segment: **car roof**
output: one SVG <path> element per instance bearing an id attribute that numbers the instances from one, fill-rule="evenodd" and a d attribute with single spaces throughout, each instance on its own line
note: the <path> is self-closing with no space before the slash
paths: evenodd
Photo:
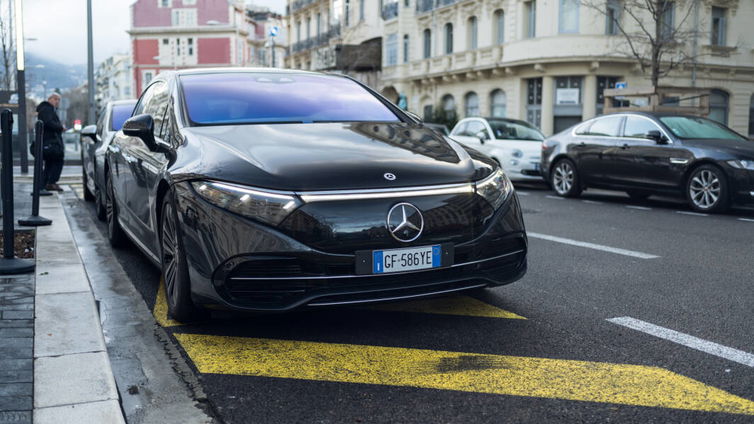
<path id="1" fill-rule="evenodd" d="M 161 72 L 155 79 L 160 78 L 166 79 L 172 76 L 197 75 L 231 73 L 259 73 L 292 74 L 332 75 L 333 77 L 338 75 L 333 74 L 294 69 L 269 68 L 255 67 L 211 67 L 209 68 L 193 68 Z"/>

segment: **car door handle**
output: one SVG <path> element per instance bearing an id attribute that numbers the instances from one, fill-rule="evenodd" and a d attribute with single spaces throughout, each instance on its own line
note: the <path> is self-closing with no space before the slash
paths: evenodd
<path id="1" fill-rule="evenodd" d="M 629 145 L 624 143 L 621 148 L 621 149 L 625 150 L 629 148 Z"/>

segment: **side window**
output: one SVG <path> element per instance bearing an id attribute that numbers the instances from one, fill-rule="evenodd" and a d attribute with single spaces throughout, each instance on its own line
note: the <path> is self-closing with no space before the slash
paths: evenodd
<path id="1" fill-rule="evenodd" d="M 466 135 L 474 137 L 480 132 L 484 131 L 485 135 L 486 133 L 488 138 L 489 136 L 487 129 L 486 131 L 486 126 L 480 121 L 475 120 L 470 122 L 469 123 L 466 130 Z"/>
<path id="2" fill-rule="evenodd" d="M 102 138 L 104 128 L 105 116 L 107 115 L 106 110 L 108 109 L 104 108 L 100 111 L 100 115 L 98 120 L 96 124 L 97 128 L 96 131 L 100 138 L 101 136 Z"/>
<path id="3" fill-rule="evenodd" d="M 651 131 L 660 131 L 660 128 L 653 122 L 645 118 L 633 116 L 628 116 L 626 120 L 624 131 L 624 137 L 641 138 L 646 138 L 646 134 Z"/>
<path id="4" fill-rule="evenodd" d="M 155 91 L 159 83 L 151 86 L 146 89 L 139 100 L 133 112 L 133 116 L 139 115 L 144 113 L 145 105 L 149 102 Z"/>
<path id="5" fill-rule="evenodd" d="M 145 103 L 145 105 L 143 113 L 151 115 L 154 121 L 154 133 L 156 137 L 162 137 L 164 127 L 163 123 L 166 110 L 169 102 L 168 102 L 170 95 L 168 85 L 162 82 L 159 82 L 152 87 L 154 87 L 153 94 Z"/>
<path id="6" fill-rule="evenodd" d="M 619 135 L 620 125 L 623 119 L 623 116 L 609 116 L 596 119 L 591 126 L 588 133 L 590 135 L 613 137 L 617 137 Z"/>
<path id="7" fill-rule="evenodd" d="M 455 135 L 464 136 L 465 134 L 466 127 L 468 126 L 468 122 L 463 122 L 455 127 L 452 134 L 453 135 Z"/>
<path id="8" fill-rule="evenodd" d="M 575 134 L 578 135 L 588 135 L 589 133 L 590 128 L 594 121 L 588 121 L 578 126 L 575 130 Z"/>

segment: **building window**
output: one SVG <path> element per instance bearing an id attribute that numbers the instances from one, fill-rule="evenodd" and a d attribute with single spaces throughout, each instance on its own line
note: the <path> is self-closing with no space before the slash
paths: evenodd
<path id="1" fill-rule="evenodd" d="M 664 1 L 660 3 L 660 17 L 661 33 L 660 35 L 663 40 L 670 40 L 673 38 L 675 31 L 674 25 L 675 23 L 675 3 L 672 1 Z"/>
<path id="2" fill-rule="evenodd" d="M 467 25 L 467 29 L 468 49 L 473 50 L 477 49 L 478 45 L 478 36 L 477 38 L 478 30 L 478 22 L 476 17 L 474 15 L 468 19 Z"/>
<path id="3" fill-rule="evenodd" d="M 453 25 L 450 23 L 446 23 L 444 27 L 445 35 L 445 54 L 451 54 L 453 51 Z"/>
<path id="4" fill-rule="evenodd" d="M 317 13 L 316 18 L 316 33 L 315 33 L 318 38 L 321 34 L 321 13 Z"/>
<path id="5" fill-rule="evenodd" d="M 605 35 L 617 35 L 619 32 L 619 22 L 621 14 L 621 5 L 619 0 L 608 0 L 606 6 L 606 13 L 605 11 L 606 22 Z"/>
<path id="6" fill-rule="evenodd" d="M 189 56 L 193 56 L 194 55 L 194 51 L 193 38 L 188 38 L 187 41 L 188 50 L 188 54 Z"/>
<path id="7" fill-rule="evenodd" d="M 404 7 L 410 7 L 410 0 L 404 0 Z"/>
<path id="8" fill-rule="evenodd" d="M 539 128 L 541 124 L 542 87 L 542 78 L 533 78 L 527 80 L 527 122 Z"/>
<path id="9" fill-rule="evenodd" d="M 423 32 L 423 58 L 427 59 L 431 57 L 431 30 L 426 28 Z"/>
<path id="10" fill-rule="evenodd" d="M 474 92 L 470 92 L 465 95 L 465 116 L 468 117 L 480 116 L 479 99 L 478 95 Z"/>
<path id="11" fill-rule="evenodd" d="M 452 95 L 448 94 L 442 97 L 441 101 L 442 109 L 446 118 L 450 120 L 455 120 L 456 112 L 455 100 Z"/>
<path id="12" fill-rule="evenodd" d="M 359 3 L 359 21 L 364 21 L 365 19 L 365 2 L 364 0 L 360 0 Z"/>
<path id="13" fill-rule="evenodd" d="M 718 7 L 712 7 L 712 17 L 711 40 L 711 44 L 717 46 L 725 46 L 726 42 L 726 34 L 727 30 L 726 19 L 727 9 Z"/>
<path id="14" fill-rule="evenodd" d="M 503 44 L 505 40 L 505 27 L 504 23 L 505 15 L 503 10 L 497 10 L 494 14 L 494 31 L 495 31 L 494 35 L 496 44 Z"/>
<path id="15" fill-rule="evenodd" d="M 311 37 L 311 18 L 307 18 L 306 23 L 306 38 L 308 41 Z"/>
<path id="16" fill-rule="evenodd" d="M 430 123 L 433 118 L 433 106 L 430 104 L 423 106 L 423 120 Z"/>
<path id="17" fill-rule="evenodd" d="M 749 120 L 748 133 L 750 137 L 754 137 L 754 94 L 753 94 L 750 101 Z"/>
<path id="18" fill-rule="evenodd" d="M 298 21 L 296 24 L 296 38 L 297 42 L 300 42 L 301 40 L 301 21 Z"/>
<path id="19" fill-rule="evenodd" d="M 526 30 L 525 33 L 526 38 L 536 38 L 536 0 L 531 0 L 525 3 L 525 14 L 524 16 L 526 20 L 525 25 Z"/>
<path id="20" fill-rule="evenodd" d="M 158 8 L 168 8 L 172 7 L 172 0 L 158 0 Z"/>
<path id="21" fill-rule="evenodd" d="M 491 117 L 506 117 L 507 101 L 507 97 L 504 91 L 499 89 L 497 89 L 492 92 L 490 96 L 491 112 Z"/>
<path id="22" fill-rule="evenodd" d="M 344 13 L 345 25 L 346 27 L 350 26 L 350 0 L 345 0 L 345 8 Z"/>
<path id="23" fill-rule="evenodd" d="M 183 6 L 194 6 L 197 4 L 197 0 L 183 0 L 182 2 Z"/>
<path id="24" fill-rule="evenodd" d="M 393 66 L 397 65 L 398 51 L 398 43 L 397 34 L 390 34 L 386 36 L 385 48 L 386 52 L 385 53 L 386 57 L 385 66 Z"/>
<path id="25" fill-rule="evenodd" d="M 164 45 L 168 45 L 169 43 L 169 39 L 165 38 L 167 39 L 162 39 L 162 44 Z"/>
<path id="26" fill-rule="evenodd" d="M 566 33 L 579 33 L 579 0 L 560 0 L 559 17 L 559 31 L 561 34 Z"/>
<path id="27" fill-rule="evenodd" d="M 409 61 L 409 45 L 410 47 L 409 40 L 409 36 L 410 35 L 406 34 L 403 37 L 403 63 L 408 63 Z"/>
<path id="28" fill-rule="evenodd" d="M 710 107 L 709 119 L 711 119 L 726 125 L 728 124 L 729 106 L 729 96 L 727 92 L 720 90 L 711 90 L 709 101 Z"/>
<path id="29" fill-rule="evenodd" d="M 182 27 L 186 27 L 197 26 L 197 9 L 172 9 L 172 26 Z"/>
<path id="30" fill-rule="evenodd" d="M 154 73 L 151 71 L 144 71 L 143 76 L 143 82 L 142 87 L 145 87 L 150 84 L 150 83 L 154 77 Z"/>

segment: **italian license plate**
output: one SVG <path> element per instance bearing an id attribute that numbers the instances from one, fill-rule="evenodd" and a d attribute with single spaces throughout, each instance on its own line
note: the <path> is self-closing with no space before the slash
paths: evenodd
<path id="1" fill-rule="evenodd" d="M 442 249 L 441 245 L 433 245 L 431 246 L 426 246 L 410 248 L 385 250 L 377 250 L 372 252 L 372 272 L 376 274 L 417 270 L 442 267 Z"/>

